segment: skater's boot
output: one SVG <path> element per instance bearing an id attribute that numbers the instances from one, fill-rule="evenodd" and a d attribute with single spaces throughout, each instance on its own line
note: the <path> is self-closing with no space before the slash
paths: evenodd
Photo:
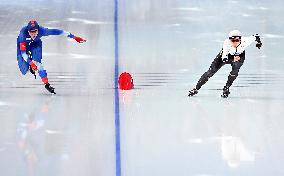
<path id="1" fill-rule="evenodd" d="M 49 83 L 47 83 L 46 85 L 45 83 L 45 88 L 51 93 L 56 94 L 54 90 L 56 88 L 51 87 Z"/>
<path id="2" fill-rule="evenodd" d="M 223 98 L 227 98 L 230 93 L 229 91 L 229 87 L 225 86 L 224 86 L 223 90 L 223 94 L 220 96 Z"/>
<path id="3" fill-rule="evenodd" d="M 188 96 L 190 97 L 198 93 L 198 91 L 195 87 L 194 89 L 190 90 Z"/>

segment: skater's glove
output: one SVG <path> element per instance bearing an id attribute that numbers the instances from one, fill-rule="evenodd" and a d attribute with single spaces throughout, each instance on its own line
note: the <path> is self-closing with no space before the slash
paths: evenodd
<path id="1" fill-rule="evenodd" d="M 259 34 L 255 34 L 254 37 L 255 35 L 255 40 L 256 42 L 260 42 L 260 38 Z"/>
<path id="2" fill-rule="evenodd" d="M 262 42 L 258 42 L 256 45 L 256 46 L 259 50 L 262 46 Z"/>
<path id="3" fill-rule="evenodd" d="M 29 64 L 33 71 L 37 71 L 38 69 L 36 65 L 33 61 L 30 61 Z"/>
<path id="4" fill-rule="evenodd" d="M 82 43 L 86 42 L 86 40 L 80 37 L 76 36 L 75 36 L 72 38 L 78 42 L 78 43 Z"/>
<path id="5" fill-rule="evenodd" d="M 260 49 L 262 47 L 262 43 L 260 39 L 260 37 L 257 33 L 255 36 L 256 39 L 254 40 L 258 43 L 256 43 L 256 47 Z"/>

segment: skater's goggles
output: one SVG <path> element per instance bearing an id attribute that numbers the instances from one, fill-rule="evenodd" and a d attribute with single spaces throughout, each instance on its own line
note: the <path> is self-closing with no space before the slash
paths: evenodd
<path id="1" fill-rule="evenodd" d="M 28 31 L 31 33 L 35 33 L 38 32 L 38 29 L 36 29 Z"/>
<path id="2" fill-rule="evenodd" d="M 240 39 L 230 39 L 231 42 L 240 42 Z"/>
<path id="3" fill-rule="evenodd" d="M 238 42 L 242 39 L 241 38 L 240 36 L 233 36 L 228 38 L 233 42 Z"/>

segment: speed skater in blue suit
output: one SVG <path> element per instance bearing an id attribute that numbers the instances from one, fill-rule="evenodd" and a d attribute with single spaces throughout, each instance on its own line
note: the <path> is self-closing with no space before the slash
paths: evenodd
<path id="1" fill-rule="evenodd" d="M 80 37 L 74 35 L 68 32 L 58 29 L 50 29 L 39 25 L 36 20 L 30 20 L 27 26 L 22 28 L 19 35 L 17 39 L 17 58 L 19 69 L 24 76 L 29 70 L 36 78 L 35 72 L 37 71 L 46 89 L 51 93 L 56 94 L 53 87 L 49 83 L 47 72 L 44 68 L 42 61 L 42 44 L 41 37 L 45 36 L 54 35 L 62 35 L 67 37 L 73 39 L 79 43 L 83 43 L 87 41 Z"/>

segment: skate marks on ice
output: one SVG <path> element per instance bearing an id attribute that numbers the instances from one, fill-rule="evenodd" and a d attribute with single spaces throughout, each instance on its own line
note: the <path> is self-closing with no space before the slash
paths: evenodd
<path id="1" fill-rule="evenodd" d="M 160 72 L 162 73 L 134 73 L 133 76 L 135 87 L 135 89 L 145 89 L 153 87 L 159 87 L 170 86 L 168 85 L 173 84 L 177 83 L 180 76 L 178 73 L 164 73 Z"/>
<path id="2" fill-rule="evenodd" d="M 276 98 L 276 94 L 278 94 L 278 98 L 283 98 L 284 96 L 281 92 L 281 88 L 284 88 L 284 74 L 278 74 L 240 74 L 236 81 L 231 88 L 232 92 L 231 97 L 259 97 L 273 98 L 267 96 L 272 95 Z M 172 89 L 186 92 L 195 85 L 201 75 L 193 74 L 183 71 L 181 72 L 137 72 L 132 73 L 134 81 L 135 89 L 145 89 L 149 90 L 154 89 Z M 49 72 L 50 82 L 61 94 L 79 89 L 80 93 L 85 92 L 90 92 L 90 88 L 95 85 L 96 89 L 112 89 L 112 78 L 109 78 L 105 75 L 97 73 L 88 73 L 88 74 L 81 72 Z M 0 89 L 37 89 L 41 88 L 45 91 L 39 77 L 35 80 L 32 75 L 20 78 L 20 81 L 16 76 L 5 74 L 1 74 Z M 219 95 L 222 91 L 223 87 L 227 79 L 227 74 L 215 74 L 202 88 L 197 96 L 200 97 L 211 95 L 214 97 Z M 97 91 L 94 88 L 93 91 Z"/>
<path id="3" fill-rule="evenodd" d="M 103 74 L 97 73 L 89 73 L 87 74 L 83 72 L 49 72 L 49 79 L 51 86 L 53 86 L 58 94 L 56 95 L 70 95 L 68 94 L 74 95 L 78 94 L 79 95 L 90 95 L 90 93 L 98 93 L 104 90 L 104 89 L 108 89 L 112 88 L 112 78 L 107 78 L 107 76 Z M 40 94 L 49 94 L 42 83 L 39 76 L 37 79 L 34 79 L 33 75 L 27 72 L 27 75 L 18 77 L 18 75 L 14 75 L 2 74 L 0 76 L 1 79 L 0 84 L 0 90 L 4 91 L 13 90 L 18 92 L 20 88 L 25 90 L 22 91 L 34 91 Z"/>
<path id="4" fill-rule="evenodd" d="M 252 74 L 246 73 L 244 74 L 240 74 L 236 81 L 230 89 L 231 91 L 230 98 L 238 99 L 257 100 L 255 99 L 264 100 L 280 100 L 284 99 L 284 95 L 281 90 L 284 86 L 284 75 L 276 73 L 262 74 Z M 196 74 L 191 74 L 187 72 L 183 71 L 183 72 L 170 73 L 162 72 L 149 72 L 133 73 L 133 77 L 134 81 L 135 89 L 142 90 L 155 90 L 166 91 L 167 89 L 171 91 L 166 94 L 178 94 L 179 97 L 185 96 L 191 88 L 195 85 L 198 80 L 200 75 Z M 227 80 L 227 74 L 216 74 L 202 87 L 198 94 L 189 98 L 202 98 L 211 99 L 219 98 L 222 93 L 222 89 L 225 84 Z"/>
<path id="5" fill-rule="evenodd" d="M 2 77 L 0 84 L 0 88 L 35 88 L 42 85 L 40 78 L 41 77 L 37 77 L 35 80 L 34 78 L 30 73 L 26 73 L 28 74 L 22 78 L 24 79 L 20 81 L 16 80 L 16 77 L 14 77 L 7 75 L 0 75 L 0 77 Z M 68 72 L 70 73 L 65 72 L 65 73 L 54 72 L 50 72 L 49 74 L 51 83 L 59 85 L 68 85 L 69 82 L 69 84 L 72 82 L 81 82 L 83 81 L 85 77 L 83 74 L 78 73 L 74 73 Z"/>
<path id="6" fill-rule="evenodd" d="M 187 86 L 194 85 L 198 80 L 200 75 L 187 73 L 187 72 L 166 73 L 160 72 L 154 72 L 150 73 L 144 72 L 146 73 L 133 73 L 134 82 L 136 88 L 141 89 L 146 89 L 150 87 L 162 87 L 173 86 L 181 88 Z M 238 81 L 233 87 L 253 87 L 259 85 L 281 85 L 284 81 L 284 74 L 241 74 L 237 77 Z M 218 86 L 221 88 L 209 89 L 210 90 L 221 90 L 223 86 L 222 85 L 226 83 L 227 75 L 225 74 L 219 74 L 212 77 L 208 82 L 213 83 L 213 87 Z"/>

